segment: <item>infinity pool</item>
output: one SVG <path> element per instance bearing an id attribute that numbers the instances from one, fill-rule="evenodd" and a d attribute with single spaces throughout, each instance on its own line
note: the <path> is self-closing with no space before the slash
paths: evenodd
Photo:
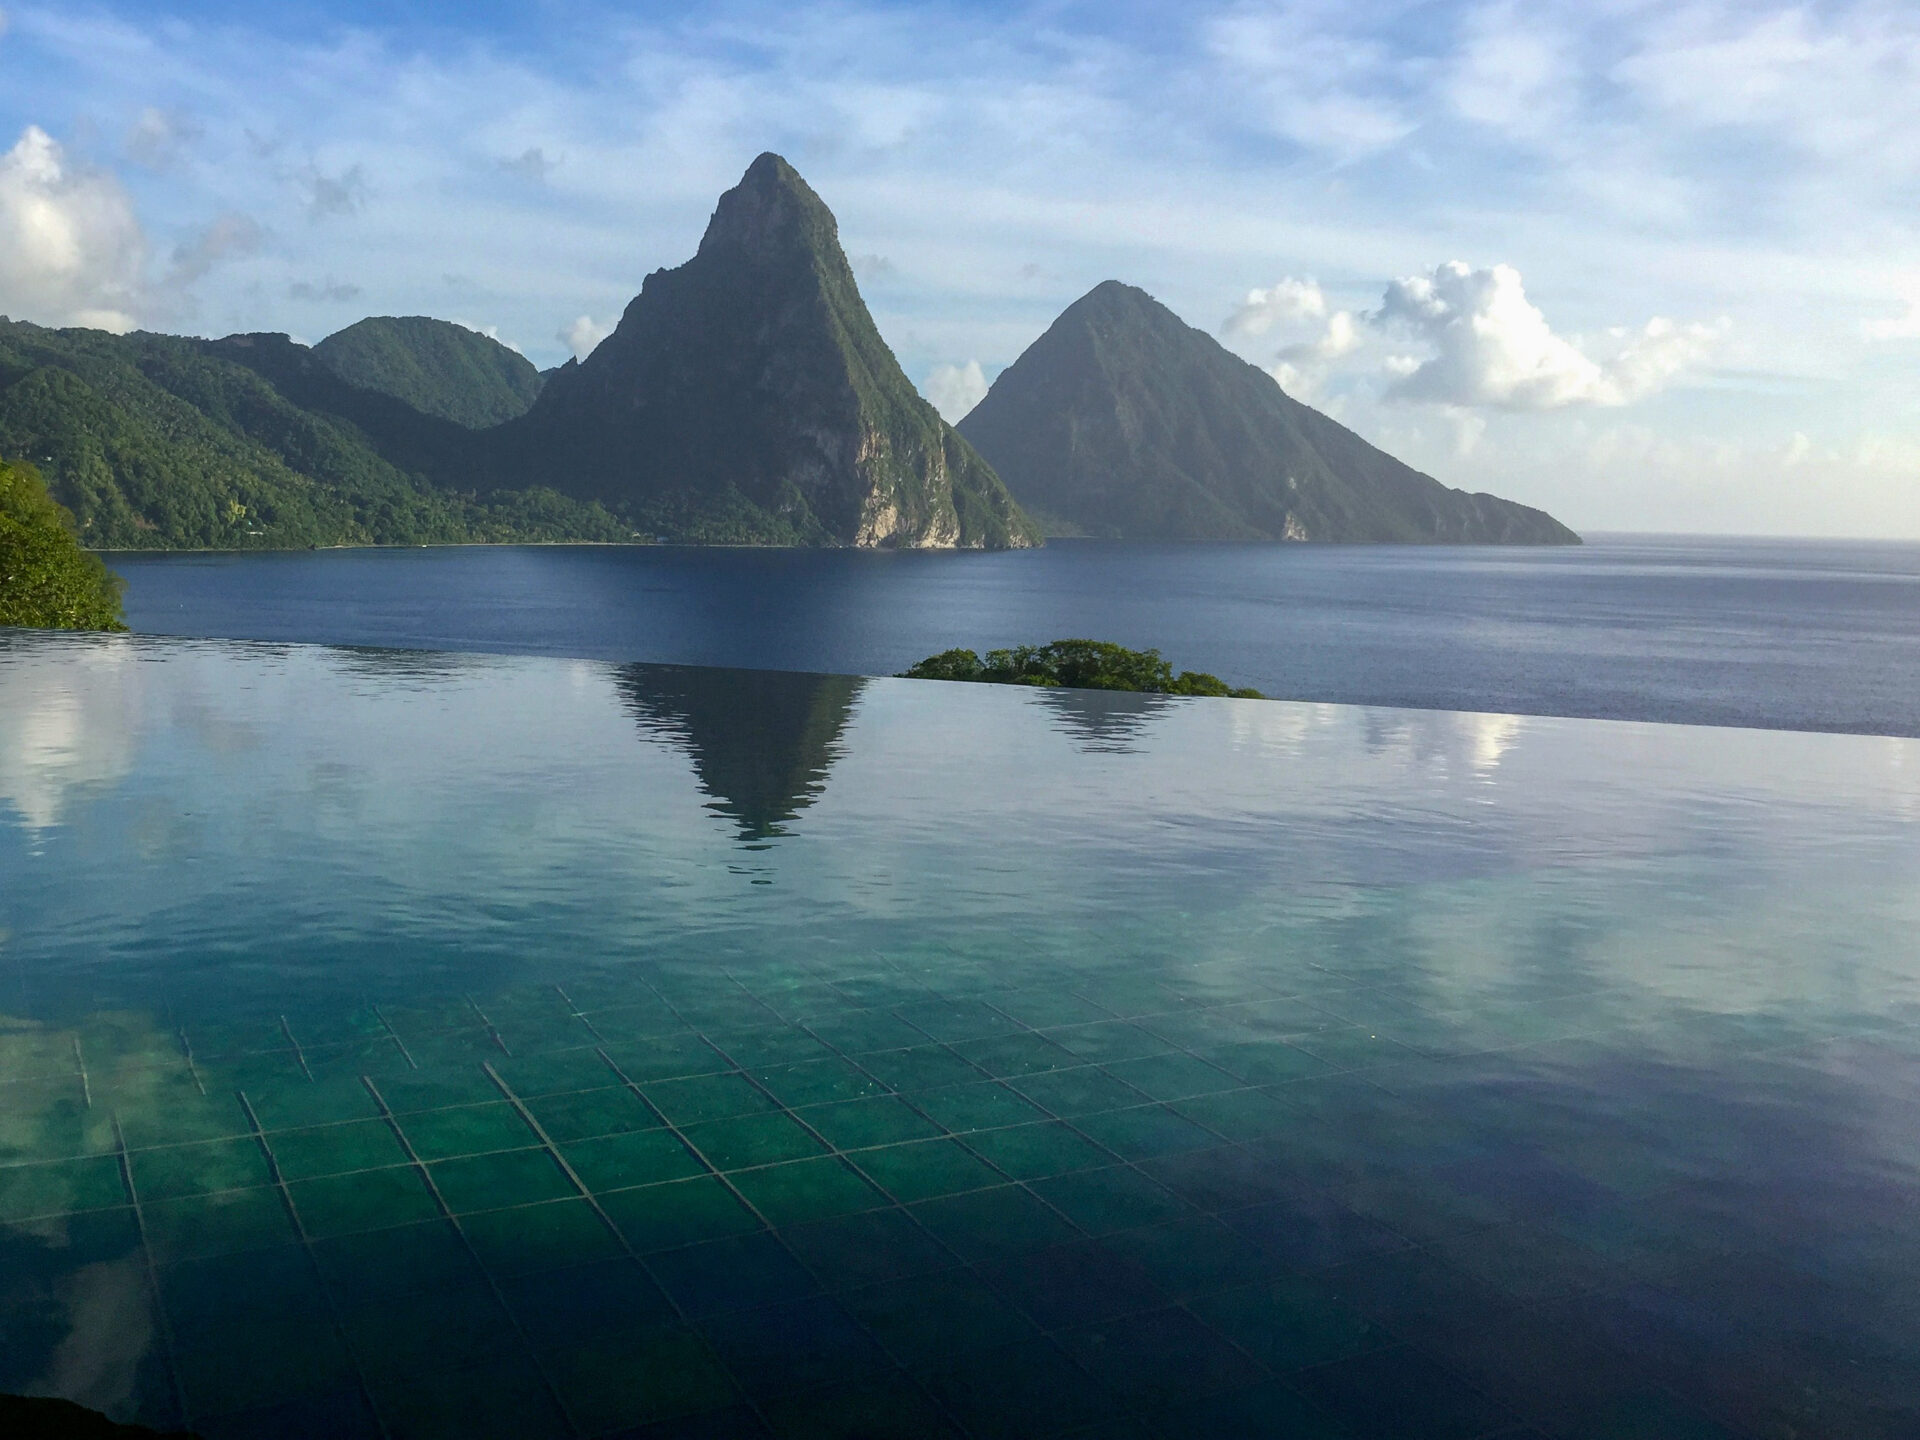
<path id="1" fill-rule="evenodd" d="M 0 1391 L 65 1395 L 124 1419 L 216 1437 L 1351 1437 L 1356 1440 L 1913 1437 L 1920 1410 L 1920 741 L 1234 701 L 1192 701 L 566 661 L 18 634 L 0 638 Z"/>

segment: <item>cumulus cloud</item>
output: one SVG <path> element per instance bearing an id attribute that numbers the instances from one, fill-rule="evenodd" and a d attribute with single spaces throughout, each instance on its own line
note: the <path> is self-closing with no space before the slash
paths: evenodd
<path id="1" fill-rule="evenodd" d="M 1313 394 L 1329 366 L 1358 349 L 1363 339 L 1352 311 L 1332 308 L 1318 282 L 1287 277 L 1269 288 L 1251 290 L 1221 328 L 1230 336 L 1274 336 L 1285 341 L 1274 354 L 1270 372 L 1286 391 Z"/>
<path id="2" fill-rule="evenodd" d="M 231 212 L 220 216 L 181 242 L 173 252 L 166 283 L 176 287 L 192 284 L 229 258 L 241 258 L 258 252 L 266 240 L 266 231 L 254 220 L 245 214 Z"/>
<path id="3" fill-rule="evenodd" d="M 156 171 L 169 169 L 176 163 L 183 151 L 202 135 L 201 127 L 188 114 L 149 107 L 144 109 L 125 137 L 125 151 L 135 163 Z"/>
<path id="4" fill-rule="evenodd" d="M 1620 406 L 1645 397 L 1703 358 L 1723 326 L 1681 325 L 1657 316 L 1637 330 L 1611 329 L 1604 339 L 1609 353 L 1597 359 L 1550 328 L 1543 313 L 1527 298 L 1519 271 L 1505 264 L 1477 270 L 1457 261 L 1438 266 L 1430 276 L 1412 276 L 1389 284 L 1380 309 L 1368 316 L 1376 325 L 1426 341 L 1433 353 L 1422 361 L 1401 357 L 1387 369 L 1397 377 L 1387 391 L 1389 398 L 1467 407 L 1484 406 L 1514 410 L 1548 410 L 1581 405 Z"/>
<path id="5" fill-rule="evenodd" d="M 576 359 L 584 359 L 613 331 L 614 325 L 595 321 L 590 315 L 582 314 L 559 330 L 557 337 L 561 343 L 568 347 Z"/>
<path id="6" fill-rule="evenodd" d="M 135 328 L 146 249 L 145 239 L 126 193 L 110 175 L 80 170 L 70 165 L 60 145 L 37 126 L 29 126 L 12 149 L 0 158 L 0 311 L 57 324 L 75 324 L 121 332 Z"/>
<path id="7" fill-rule="evenodd" d="M 1916 287 L 1903 298 L 1904 313 L 1896 316 L 1878 318 L 1864 323 L 1863 331 L 1867 339 L 1878 341 L 1899 340 L 1920 338 L 1920 285 Z"/>
<path id="8" fill-rule="evenodd" d="M 894 263 L 886 255 L 867 253 L 850 255 L 849 263 L 857 278 L 868 283 L 874 283 L 894 277 L 898 272 Z"/>
<path id="9" fill-rule="evenodd" d="M 926 398 L 949 423 L 956 423 L 974 408 L 985 396 L 989 387 L 980 364 L 977 360 L 969 360 L 963 365 L 944 364 L 936 367 L 928 376 L 921 389 Z"/>
<path id="10" fill-rule="evenodd" d="M 518 178 L 534 183 L 543 183 L 558 165 L 559 161 L 550 159 L 541 147 L 531 147 L 515 157 L 501 159 L 497 162 L 499 169 Z"/>

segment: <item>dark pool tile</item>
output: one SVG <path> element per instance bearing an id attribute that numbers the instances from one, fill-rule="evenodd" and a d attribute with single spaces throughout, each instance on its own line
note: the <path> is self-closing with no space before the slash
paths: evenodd
<path id="1" fill-rule="evenodd" d="M 963 1143 L 1010 1177 L 1020 1180 L 1035 1180 L 1112 1164 L 1113 1156 L 1060 1122 L 1044 1122 L 1002 1129 L 974 1132 L 965 1136 Z"/>
<path id="2" fill-rule="evenodd" d="M 1096 1236 L 1166 1221 L 1192 1213 L 1188 1205 L 1149 1177 L 1130 1166 L 1110 1166 L 1101 1169 L 1082 1171 L 1033 1182 L 1031 1188 L 1088 1234 Z"/>
<path id="3" fill-rule="evenodd" d="M 1045 1073 L 1082 1064 L 1081 1059 L 1042 1036 L 1030 1031 L 978 1040 L 955 1042 L 952 1047 L 956 1054 L 986 1073 L 1003 1078 Z"/>
<path id="4" fill-rule="evenodd" d="M 993 1348 L 1037 1335 L 1034 1324 L 970 1270 L 952 1269 L 852 1290 L 841 1297 L 841 1303 L 874 1333 L 877 1339 L 897 1360 L 910 1368 L 936 1366 L 949 1358 L 973 1350 Z"/>
<path id="5" fill-rule="evenodd" d="M 269 1133 L 266 1139 L 284 1180 L 295 1181 L 401 1164 L 408 1159 L 391 1127 L 381 1118 Z"/>
<path id="6" fill-rule="evenodd" d="M 497 1100 L 490 1103 L 441 1109 L 406 1116 L 399 1122 L 419 1157 L 429 1161 L 529 1147 L 538 1141 L 513 1105 Z"/>
<path id="7" fill-rule="evenodd" d="M 742 1116 L 681 1127 L 686 1140 L 715 1168 L 726 1171 L 801 1159 L 821 1154 L 824 1146 L 784 1112 Z"/>
<path id="8" fill-rule="evenodd" d="M 206 1330 L 260 1316 L 324 1317 L 326 1303 L 305 1246 L 287 1245 L 165 1266 L 158 1270 L 159 1287 L 168 1319 L 175 1335 L 183 1340 Z"/>
<path id="9" fill-rule="evenodd" d="M 434 1220 L 314 1241 L 313 1256 L 329 1289 L 344 1302 L 357 1303 L 378 1297 L 473 1283 L 479 1279 L 467 1247 L 453 1227 L 444 1220 Z"/>
<path id="10" fill-rule="evenodd" d="M 656 1038 L 692 1038 L 690 1031 L 663 1001 L 648 998 L 591 1006 L 586 1012 L 588 1020 L 599 1034 L 611 1045 Z"/>
<path id="11" fill-rule="evenodd" d="M 310 1080 L 298 1075 L 264 1084 L 242 1085 L 263 1130 L 275 1131 L 378 1117 L 378 1104 L 358 1076 L 342 1075 Z"/>
<path id="12" fill-rule="evenodd" d="M 500 1101 L 498 1088 L 475 1060 L 457 1067 L 427 1069 L 405 1078 L 378 1081 L 379 1096 L 394 1115 L 405 1117 L 419 1112 Z"/>
<path id="13" fill-rule="evenodd" d="M 886 1356 L 871 1336 L 832 1299 L 818 1297 L 715 1316 L 702 1325 L 713 1347 L 748 1394 L 763 1397 L 816 1388 L 891 1368 Z"/>
<path id="14" fill-rule="evenodd" d="M 1325 1029 L 1313 1034 L 1296 1037 L 1291 1043 L 1300 1050 L 1344 1071 L 1405 1062 L 1417 1058 L 1418 1052 L 1391 1039 L 1371 1026 L 1351 1026 Z"/>
<path id="15" fill-rule="evenodd" d="M 135 1188 L 143 1203 L 270 1184 L 271 1174 L 263 1151 L 255 1138 L 248 1136 L 130 1152 L 129 1156 Z"/>
<path id="16" fill-rule="evenodd" d="M 861 1067 L 901 1093 L 910 1093 L 975 1082 L 985 1078 L 982 1072 L 945 1046 L 924 1044 L 914 1048 L 865 1054 L 860 1057 Z"/>
<path id="17" fill-rule="evenodd" d="M 1139 1160 L 1217 1146 L 1221 1139 L 1164 1106 L 1154 1105 L 1078 1117 L 1074 1122 L 1086 1135 L 1124 1159 Z"/>
<path id="18" fill-rule="evenodd" d="M 771 1399 L 763 1406 L 779 1440 L 958 1440 L 959 1434 L 922 1388 L 904 1375 L 885 1374 L 848 1384 L 836 1384 L 814 1391 Z M 759 1433 L 741 1430 L 740 1435 Z"/>
<path id="19" fill-rule="evenodd" d="M 1431 1248 L 1443 1258 L 1466 1269 L 1504 1293 L 1526 1302 L 1559 1300 L 1628 1283 L 1627 1273 L 1585 1245 L 1546 1227 L 1522 1223 L 1462 1233 L 1433 1242 Z"/>
<path id="20" fill-rule="evenodd" d="M 1326 1409 L 1361 1440 L 1401 1440 L 1416 1435 L 1425 1440 L 1472 1440 L 1519 1423 L 1519 1419 L 1418 1351 L 1404 1346 L 1373 1351 L 1296 1373 L 1288 1381 Z"/>
<path id="21" fill-rule="evenodd" d="M 723 1182 L 709 1176 L 700 1177 L 609 1192 L 596 1197 L 628 1242 L 637 1252 L 646 1253 L 762 1229 L 760 1221 Z"/>
<path id="22" fill-rule="evenodd" d="M 127 1205 L 130 1201 L 117 1156 L 104 1155 L 89 1158 L 0 1166 L 0 1222 L 17 1221 L 67 1212 L 101 1209 Z"/>
<path id="23" fill-rule="evenodd" d="M 378 1229 L 435 1218 L 440 1211 L 416 1168 L 411 1165 L 297 1182 L 287 1187 L 307 1235 L 316 1239 L 358 1231 Z"/>
<path id="24" fill-rule="evenodd" d="M 478 1367 L 397 1378 L 374 1385 L 374 1401 L 392 1440 L 557 1440 L 571 1432 L 544 1378 L 530 1360 L 496 1361 Z"/>
<path id="25" fill-rule="evenodd" d="M 546 1095 L 604 1087 L 614 1076 L 612 1070 L 595 1049 L 588 1048 L 505 1058 L 493 1063 L 493 1068 L 514 1094 L 524 1100 Z"/>
<path id="26" fill-rule="evenodd" d="M 872 1180 L 896 1200 L 906 1203 L 1004 1183 L 1003 1177 L 954 1139 L 909 1142 L 888 1147 L 860 1151 L 848 1157 Z"/>
<path id="27" fill-rule="evenodd" d="M 1241 1081 L 1205 1061 L 1177 1052 L 1165 1052 L 1137 1058 L 1106 1063 L 1102 1066 L 1109 1074 L 1156 1100 L 1169 1101 L 1242 1088 Z"/>
<path id="28" fill-rule="evenodd" d="M 889 1013 L 877 1010 L 818 1017 L 808 1022 L 808 1029 L 823 1042 L 849 1055 L 862 1056 L 872 1052 L 906 1049 L 925 1042 L 925 1037 L 921 1032 Z"/>
<path id="29" fill-rule="evenodd" d="M 695 1033 L 681 1031 L 603 1046 L 606 1055 L 627 1079 L 642 1086 L 670 1080 L 720 1074 L 735 1067 Z"/>
<path id="30" fill-rule="evenodd" d="M 533 1347 L 542 1351 L 579 1345 L 605 1333 L 667 1324 L 675 1319 L 672 1304 L 657 1284 L 631 1258 L 615 1257 L 564 1269 L 507 1277 L 499 1283 L 507 1304 Z"/>
<path id="31" fill-rule="evenodd" d="M 1330 1195 L 1317 1191 L 1302 1191 L 1270 1203 L 1222 1213 L 1222 1221 L 1291 1268 L 1303 1272 L 1321 1270 L 1369 1255 L 1408 1249 L 1409 1241 L 1378 1221 L 1360 1215 Z"/>
<path id="32" fill-rule="evenodd" d="M 1368 1256 L 1319 1273 L 1317 1277 L 1335 1299 L 1401 1338 L 1424 1344 L 1457 1336 L 1464 1330 L 1499 1325 L 1514 1313 L 1517 1304 L 1467 1272 L 1421 1249 L 1408 1249 Z"/>
<path id="33" fill-rule="evenodd" d="M 689 1327 L 670 1325 L 615 1334 L 549 1355 L 546 1360 L 559 1392 L 584 1435 L 602 1435 L 685 1417 L 729 1409 L 740 1402 L 740 1392 L 702 1335 Z"/>
<path id="34" fill-rule="evenodd" d="M 1079 1239 L 1071 1225 L 1021 1186 L 1002 1186 L 923 1202 L 909 1208 L 939 1241 L 969 1261 L 981 1262 L 1011 1257 Z"/>
<path id="35" fill-rule="evenodd" d="M 384 1078 L 400 1078 L 413 1073 L 414 1067 L 404 1049 L 390 1036 L 382 1035 L 348 1043 L 321 1045 L 303 1044 L 303 1057 L 314 1080 L 323 1083 L 336 1081 L 359 1082 L 363 1077 Z"/>
<path id="36" fill-rule="evenodd" d="M 259 1187 L 144 1205 L 141 1211 L 157 1262 L 168 1263 L 267 1248 L 292 1241 L 297 1236 L 278 1188 Z"/>
<path id="37" fill-rule="evenodd" d="M 389 1297 L 343 1311 L 341 1326 L 361 1370 L 371 1377 L 402 1377 L 441 1369 L 477 1365 L 520 1353 L 520 1344 L 505 1311 L 487 1285 L 476 1283 L 462 1287 L 437 1289 Z"/>
<path id="38" fill-rule="evenodd" d="M 1147 1097 L 1099 1069 L 1086 1067 L 1024 1077 L 1014 1082 L 1017 1090 L 1049 1113 L 1064 1119 L 1141 1105 Z"/>
<path id="39" fill-rule="evenodd" d="M 945 1129 L 956 1134 L 1034 1122 L 1047 1118 L 1046 1113 L 1000 1081 L 979 1081 L 918 1092 L 912 1096 L 912 1105 Z"/>
<path id="40" fill-rule="evenodd" d="M 1141 1169 L 1200 1210 L 1223 1212 L 1279 1201 L 1297 1195 L 1299 1187 L 1292 1176 L 1273 1164 L 1267 1153 L 1229 1145 L 1219 1145 L 1211 1148 L 1140 1160 Z"/>
<path id="41" fill-rule="evenodd" d="M 265 1405 L 291 1395 L 335 1389 L 352 1379 L 352 1362 L 330 1319 L 322 1317 L 257 1317 L 198 1332 L 177 1353 L 175 1369 L 188 1406 L 193 1413 L 217 1414 Z"/>
<path id="42" fill-rule="evenodd" d="M 1169 1298 L 1135 1257 L 1102 1241 L 1087 1240 L 1070 1243 L 983 1264 L 981 1273 L 1047 1330 L 1086 1324 L 1132 1312 L 1164 1306 Z"/>
<path id="43" fill-rule="evenodd" d="M 658 1253 L 648 1259 L 649 1267 L 687 1314 L 696 1318 L 809 1297 L 821 1287 L 772 1234 L 761 1232 Z"/>
<path id="44" fill-rule="evenodd" d="M 1233 1141 L 1247 1141 L 1265 1138 L 1282 1132 L 1298 1122 L 1298 1114 L 1276 1092 L 1255 1088 L 1244 1088 L 1210 1095 L 1196 1096 L 1174 1102 L 1171 1107 L 1179 1114 Z"/>
<path id="45" fill-rule="evenodd" d="M 647 1084 L 642 1087 L 648 1099 L 674 1124 L 683 1126 L 766 1112 L 777 1108 L 775 1103 L 741 1074 L 714 1074 Z"/>
<path id="46" fill-rule="evenodd" d="M 1378 1327 L 1334 1300 L 1325 1287 L 1305 1278 L 1278 1278 L 1211 1292 L 1188 1300 L 1188 1308 L 1264 1365 L 1279 1373 L 1325 1364 L 1393 1343 Z"/>
<path id="47" fill-rule="evenodd" d="M 660 1117 L 630 1088 L 624 1085 L 534 1098 L 526 1106 L 545 1133 L 557 1143 L 654 1130 L 662 1125 Z"/>
<path id="48" fill-rule="evenodd" d="M 941 1128 L 897 1098 L 885 1095 L 850 1101 L 810 1106 L 795 1111 L 796 1117 L 817 1131 L 839 1150 L 854 1150 L 941 1135 Z"/>
<path id="49" fill-rule="evenodd" d="M 109 1085 L 103 1085 L 100 1100 L 111 1103 L 122 1127 L 127 1145 L 133 1148 L 170 1145 L 187 1141 L 250 1136 L 252 1125 L 234 1092 L 215 1090 L 204 1095 L 192 1081 L 183 1076 L 152 1086 L 142 1086 L 136 1097 L 113 1096 Z M 82 1148 L 95 1151 L 106 1147 L 91 1145 Z M 103 1133 L 110 1140 L 110 1128 Z"/>
<path id="50" fill-rule="evenodd" d="M 994 1007 L 1024 1025 L 1041 1030 L 1109 1022 L 1112 1018 L 1102 1008 L 1058 985 L 1046 985 L 1012 991 L 998 992 L 985 997 Z"/>
<path id="51" fill-rule="evenodd" d="M 686 1178 L 705 1173 L 705 1168 L 678 1137 L 666 1129 L 653 1129 L 560 1144 L 560 1153 L 590 1191 L 597 1193 Z"/>
<path id="52" fill-rule="evenodd" d="M 463 1216 L 460 1224 L 472 1249 L 489 1274 L 499 1278 L 619 1257 L 624 1249 L 620 1239 L 585 1199 L 569 1199 Z"/>
<path id="53" fill-rule="evenodd" d="M 279 1440 L 378 1440 L 382 1430 L 358 1384 L 352 1384 L 283 1399 L 261 1406 L 214 1416 L 195 1416 L 193 1433 L 202 1440 L 258 1440 L 261 1436 Z"/>
<path id="54" fill-rule="evenodd" d="M 1264 1085 L 1322 1075 L 1337 1068 L 1328 1062 L 1278 1039 L 1235 1042 L 1197 1046 L 1195 1052 L 1220 1069 L 1240 1080 L 1253 1085 Z"/>
<path id="55" fill-rule="evenodd" d="M 829 1056 L 824 1058 L 756 1070 L 753 1077 L 784 1105 L 796 1107 L 839 1100 L 853 1100 L 885 1093 L 886 1087 L 847 1060 Z"/>
<path id="56" fill-rule="evenodd" d="M 781 1238 L 828 1290 L 840 1290 L 938 1270 L 955 1264 L 955 1256 L 926 1232 L 905 1210 L 889 1209 L 854 1214 L 784 1229 Z"/>
<path id="57" fill-rule="evenodd" d="M 963 1041 L 1008 1034 L 1020 1028 L 1017 1023 L 989 1005 L 976 1001 L 933 1001 L 893 1007 L 894 1014 L 936 1040 L 946 1042 Z"/>
<path id="58" fill-rule="evenodd" d="M 708 1036 L 710 1043 L 731 1060 L 734 1067 L 753 1072 L 768 1068 L 777 1068 L 834 1058 L 833 1049 L 792 1023 Z"/>
<path id="59" fill-rule="evenodd" d="M 513 1207 L 574 1196 L 579 1192 L 544 1148 L 461 1157 L 432 1163 L 429 1167 L 432 1180 L 450 1210 L 457 1214 Z"/>
<path id="60" fill-rule="evenodd" d="M 1170 1297 L 1179 1299 L 1263 1277 L 1273 1267 L 1261 1250 L 1210 1216 L 1192 1215 L 1157 1225 L 1120 1232 L 1106 1237 L 1105 1244 L 1112 1250 L 1136 1261 Z"/>
<path id="61" fill-rule="evenodd" d="M 1046 1038 L 1086 1063 L 1103 1063 L 1134 1059 L 1167 1051 L 1172 1048 L 1167 1041 L 1143 1027 L 1124 1021 L 1102 1020 L 1094 1023 L 1045 1030 Z"/>
<path id="62" fill-rule="evenodd" d="M 834 1156 L 820 1157 L 742 1171 L 733 1176 L 733 1184 L 753 1207 L 773 1226 L 780 1227 L 891 1205 L 890 1201 L 849 1165 Z"/>
<path id="63" fill-rule="evenodd" d="M 924 1384 L 977 1440 L 1025 1440 L 1029 1437 L 1053 1435 L 1106 1418 L 1117 1407 L 1115 1398 L 1106 1386 L 1092 1379 L 1051 1342 L 1023 1342 L 958 1357 L 923 1374 Z"/>
<path id="64" fill-rule="evenodd" d="M 1264 1370 L 1184 1309 L 1168 1308 L 1111 1319 L 1064 1332 L 1056 1338 L 1066 1351 L 1105 1388 L 1132 1409 L 1154 1409 L 1183 1404 L 1214 1391 L 1248 1387 L 1267 1378 Z"/>
<path id="65" fill-rule="evenodd" d="M 1339 1425 L 1327 1411 L 1284 1383 L 1271 1381 L 1240 1389 L 1225 1390 L 1209 1396 L 1183 1397 L 1180 1401 L 1161 1407 L 1154 1416 L 1156 1434 L 1163 1440 L 1269 1440 L 1352 1440 L 1352 1432 Z M 1396 1440 L 1417 1440 L 1411 1433 Z"/>
<path id="66" fill-rule="evenodd" d="M 607 1435 L 604 1440 L 768 1440 L 774 1434 L 761 1419 L 756 1407 L 741 1403 L 621 1430 Z"/>

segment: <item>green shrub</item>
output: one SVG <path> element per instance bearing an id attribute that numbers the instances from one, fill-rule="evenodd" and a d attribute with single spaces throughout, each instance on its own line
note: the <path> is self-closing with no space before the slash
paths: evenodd
<path id="1" fill-rule="evenodd" d="M 81 547 L 73 533 L 71 516 L 51 498 L 38 472 L 28 465 L 0 462 L 0 626 L 125 631 L 121 602 L 122 583 L 97 557 Z"/>
<path id="2" fill-rule="evenodd" d="M 1230 688 L 1216 676 L 1202 672 L 1175 672 L 1156 650 L 1134 651 L 1111 643 L 1082 639 L 1066 639 L 1039 646 L 1026 646 L 989 651 L 984 660 L 971 650 L 954 649 L 926 658 L 903 673 L 904 678 L 966 681 L 1046 687 L 1062 687 L 1201 696 L 1262 698 L 1257 690 Z"/>

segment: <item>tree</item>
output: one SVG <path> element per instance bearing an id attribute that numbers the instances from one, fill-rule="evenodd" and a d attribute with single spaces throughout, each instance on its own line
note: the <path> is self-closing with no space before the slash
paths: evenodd
<path id="1" fill-rule="evenodd" d="M 74 535 L 71 515 L 52 499 L 43 480 L 33 466 L 0 461 L 0 626 L 125 631 L 121 600 L 123 582 L 96 556 L 83 549 Z"/>
<path id="2" fill-rule="evenodd" d="M 1257 690 L 1230 688 L 1216 676 L 1202 672 L 1182 671 L 1177 674 L 1156 650 L 1133 651 L 1112 643 L 1081 639 L 1066 639 L 1039 646 L 1025 646 L 990 651 L 983 660 L 972 650 L 952 649 L 923 660 L 904 673 L 905 678 L 970 681 L 1043 687 L 1063 687 L 1202 696 L 1261 697 Z"/>

